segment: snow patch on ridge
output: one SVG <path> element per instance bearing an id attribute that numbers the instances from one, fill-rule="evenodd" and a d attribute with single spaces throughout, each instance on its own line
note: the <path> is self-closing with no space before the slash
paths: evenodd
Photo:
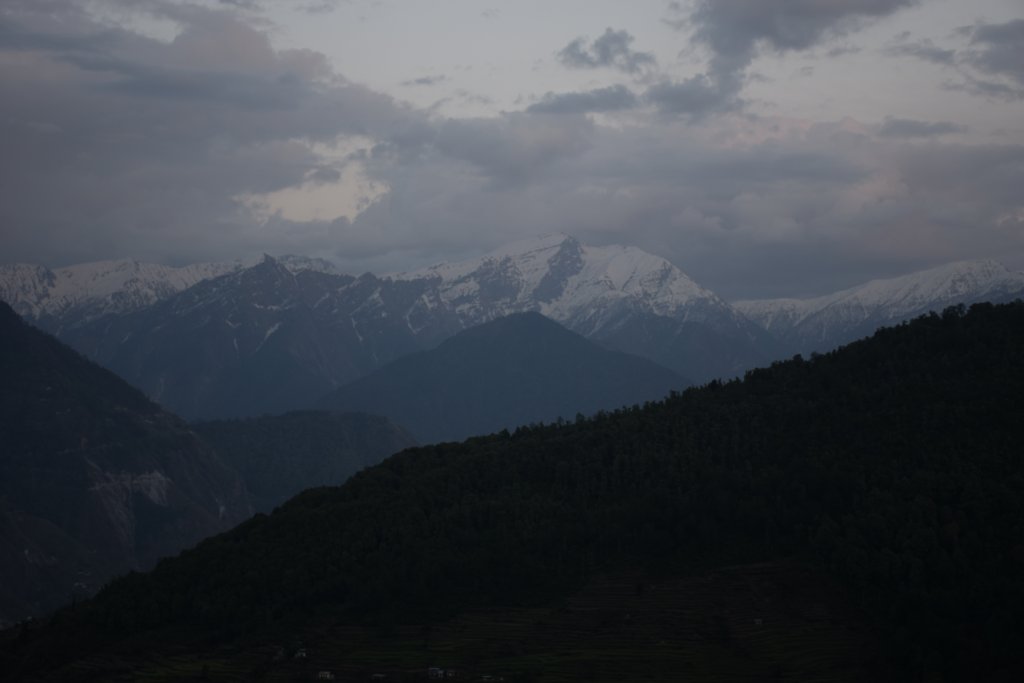
<path id="1" fill-rule="evenodd" d="M 749 317 L 759 322 L 783 320 L 791 324 L 797 324 L 830 308 L 842 306 L 863 311 L 885 309 L 895 317 L 916 312 L 936 301 L 952 300 L 959 297 L 980 295 L 999 289 L 1009 291 L 1024 290 L 1024 273 L 1014 272 L 994 260 L 977 260 L 956 262 L 894 278 L 873 280 L 864 284 L 821 297 L 802 299 L 746 300 L 733 302 L 735 307 Z"/>
<path id="2" fill-rule="evenodd" d="M 731 313 L 728 305 L 711 292 L 703 288 L 666 260 L 633 247 L 616 246 L 594 247 L 582 245 L 570 235 L 554 234 L 510 244 L 472 260 L 451 264 L 441 264 L 417 271 L 392 275 L 397 280 L 435 279 L 440 300 L 451 307 L 469 325 L 516 312 L 536 311 L 573 328 L 584 319 L 588 335 L 622 317 L 623 310 L 632 310 L 685 319 L 690 308 L 699 302 Z"/>
<path id="3" fill-rule="evenodd" d="M 859 328 L 873 321 L 880 325 L 904 320 L 931 310 L 938 310 L 957 303 L 967 303 L 1005 297 L 1024 292 L 1024 273 L 1011 271 L 993 259 L 956 262 L 894 278 L 873 280 L 861 285 L 821 297 L 801 299 L 748 300 L 734 302 L 735 308 L 769 331 L 781 336 L 798 337 L 801 344 L 819 344 L 851 332 L 865 332 Z"/>

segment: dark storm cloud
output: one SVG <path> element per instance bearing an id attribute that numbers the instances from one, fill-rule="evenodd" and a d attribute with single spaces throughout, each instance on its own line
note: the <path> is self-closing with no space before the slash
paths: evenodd
<path id="1" fill-rule="evenodd" d="M 572 114 L 618 111 L 635 107 L 638 103 L 638 98 L 630 89 L 622 85 L 617 85 L 583 92 L 559 93 L 548 93 L 538 102 L 531 105 L 525 110 L 529 113 Z"/>
<path id="2" fill-rule="evenodd" d="M 572 68 L 588 68 L 611 67 L 633 75 L 649 67 L 656 65 L 656 58 L 650 53 L 632 50 L 630 46 L 635 40 L 625 29 L 617 31 L 609 27 L 602 35 L 588 45 L 586 39 L 578 38 L 570 43 L 558 53 L 559 60 L 566 66 Z"/>
<path id="3" fill-rule="evenodd" d="M 933 122 L 887 117 L 879 129 L 879 135 L 884 137 L 905 138 L 924 138 L 957 133 L 963 133 L 967 131 L 967 127 L 961 124 L 943 121 Z"/>

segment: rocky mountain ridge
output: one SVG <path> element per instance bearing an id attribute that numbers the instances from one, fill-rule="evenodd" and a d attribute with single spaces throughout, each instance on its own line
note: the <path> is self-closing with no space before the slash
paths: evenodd
<path id="1" fill-rule="evenodd" d="M 203 281 L 141 309 L 61 326 L 59 336 L 78 350 L 111 369 L 172 410 L 190 419 L 252 416 L 308 407 L 315 398 L 409 353 L 433 347 L 460 331 L 515 312 L 540 312 L 604 347 L 645 357 L 697 381 L 737 374 L 769 359 L 770 337 L 716 296 L 664 260 L 627 247 L 587 248 L 571 237 L 558 235 L 518 244 L 474 260 L 391 277 L 343 275 L 267 257 L 260 263 Z"/>
<path id="2" fill-rule="evenodd" d="M 872 280 L 864 284 L 824 296 L 807 299 L 791 299 L 751 300 L 733 302 L 737 309 L 781 340 L 794 351 L 825 351 L 863 336 L 884 325 L 896 324 L 930 311 L 939 311 L 950 305 L 975 303 L 980 301 L 1005 302 L 1024 295 L 1024 273 L 1012 271 L 992 259 L 956 262 L 894 278 Z"/>
<path id="3" fill-rule="evenodd" d="M 167 413 L 122 380 L 85 359 L 50 336 L 24 323 L 11 308 L 0 302 L 0 455 L 0 623 L 41 613 L 93 592 L 119 573 L 150 568 L 159 558 L 173 554 L 210 535 L 229 529 L 252 514 L 248 493 L 239 475 L 231 469 L 177 417 Z"/>
<path id="4" fill-rule="evenodd" d="M 570 235 L 554 234 L 511 244 L 474 259 L 385 276 L 341 274 L 327 261 L 294 256 L 264 259 L 254 264 L 206 264 L 177 270 L 125 261 L 71 268 L 71 275 L 32 266 L 0 266 L 0 292 L 31 319 L 186 418 L 243 417 L 310 407 L 316 398 L 412 352 L 430 349 L 458 332 L 513 313 L 538 312 L 604 347 L 644 357 L 697 382 L 739 375 L 749 369 L 798 352 L 823 351 L 918 314 L 959 302 L 1006 301 L 1024 293 L 1024 278 L 993 262 L 962 262 L 890 280 L 881 280 L 816 299 L 725 302 L 667 261 L 632 247 L 584 245 Z"/>
<path id="5" fill-rule="evenodd" d="M 55 269 L 39 265 L 21 263 L 0 265 L 0 299 L 9 303 L 17 313 L 48 329 L 58 329 L 88 322 L 106 315 L 131 313 L 161 301 L 200 282 L 256 265 L 259 260 L 203 263 L 174 267 L 128 259 L 78 264 Z M 338 273 L 337 269 L 326 260 L 288 254 L 279 261 L 294 272 L 306 270 Z"/>

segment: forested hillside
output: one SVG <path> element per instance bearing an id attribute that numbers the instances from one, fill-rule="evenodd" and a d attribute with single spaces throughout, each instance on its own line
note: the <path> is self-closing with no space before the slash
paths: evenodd
<path id="1" fill-rule="evenodd" d="M 205 441 L 213 446 L 224 461 L 240 473 L 253 497 L 253 506 L 257 512 L 267 512 L 306 488 L 340 484 L 362 468 L 378 463 L 391 454 L 414 445 L 415 441 L 405 430 L 382 417 L 360 414 L 336 414 L 309 411 L 254 418 L 194 423 L 193 428 Z"/>
<path id="2" fill-rule="evenodd" d="M 268 516 L 261 515 L 146 574 L 120 579 L 77 614 L 66 614 L 17 655 L 21 667 L 41 666 L 49 644 L 82 638 L 87 630 L 100 634 L 78 647 L 100 649 L 126 634 L 151 633 L 166 645 L 179 633 L 207 633 L 214 640 L 291 629 L 324 615 L 336 623 L 425 624 L 474 606 L 543 604 L 580 587 L 596 573 L 631 568 L 662 577 L 739 563 L 796 558 L 834 576 L 860 607 L 904 674 L 973 681 L 994 673 L 1010 680 L 1024 672 L 1020 643 L 1024 636 L 1024 464 L 1021 460 L 1020 396 L 1024 395 L 1024 302 L 999 306 L 979 305 L 932 314 L 814 359 L 797 358 L 748 373 L 743 380 L 691 389 L 660 402 L 565 424 L 529 427 L 461 443 L 411 449 L 359 474 L 342 487 L 307 491 Z"/>
<path id="3" fill-rule="evenodd" d="M 210 535 L 225 531 L 252 514 L 249 497 L 241 478 L 232 470 L 176 416 L 169 414 L 112 373 L 92 363 L 53 338 L 23 322 L 7 305 L 0 301 L 0 574 L 0 624 L 43 613 L 95 592 L 117 574 L 152 567 L 158 558 L 174 554 Z"/>

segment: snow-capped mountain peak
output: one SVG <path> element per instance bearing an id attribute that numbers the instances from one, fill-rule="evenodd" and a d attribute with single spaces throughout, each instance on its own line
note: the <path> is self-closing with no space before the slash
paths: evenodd
<path id="1" fill-rule="evenodd" d="M 633 247 L 621 246 L 586 247 L 570 235 L 552 234 L 510 244 L 471 260 L 450 264 L 440 264 L 418 271 L 396 275 L 395 280 L 436 279 L 442 301 L 451 305 L 461 314 L 482 321 L 515 312 L 533 310 L 571 326 L 585 312 L 594 327 L 587 331 L 591 333 L 618 315 L 601 317 L 600 311 L 619 314 L 623 306 L 642 309 L 657 315 L 676 315 L 695 300 L 707 300 L 727 308 L 713 293 L 702 288 L 666 260 Z"/>
<path id="2" fill-rule="evenodd" d="M 804 349 L 824 349 L 869 333 L 880 325 L 897 323 L 932 310 L 940 310 L 950 305 L 983 301 L 1000 301 L 1024 294 L 1024 273 L 1011 271 L 995 260 L 973 260 L 956 262 L 894 278 L 878 279 L 828 295 L 809 299 L 783 299 L 738 301 L 733 305 L 744 314 L 775 334 Z"/>
<path id="3" fill-rule="evenodd" d="M 43 266 L 28 264 L 0 265 L 0 299 L 6 301 L 20 314 L 53 329 L 70 324 L 80 324 L 111 313 L 126 313 L 142 309 L 203 281 L 249 268 L 269 258 L 293 274 L 308 271 L 332 274 L 341 274 L 333 264 L 323 259 L 292 255 L 273 257 L 266 255 L 261 259 L 218 263 L 202 263 L 179 267 L 140 262 L 132 259 L 111 260 L 79 264 L 52 270 Z"/>
<path id="4" fill-rule="evenodd" d="M 145 307 L 200 281 L 238 269 L 241 264 L 197 264 L 178 268 L 126 259 L 79 264 L 53 270 L 41 266 L 18 264 L 0 266 L 0 297 L 9 302 L 20 314 L 36 319 L 77 317 L 81 320 L 92 319 L 108 313 L 124 312 Z"/>

